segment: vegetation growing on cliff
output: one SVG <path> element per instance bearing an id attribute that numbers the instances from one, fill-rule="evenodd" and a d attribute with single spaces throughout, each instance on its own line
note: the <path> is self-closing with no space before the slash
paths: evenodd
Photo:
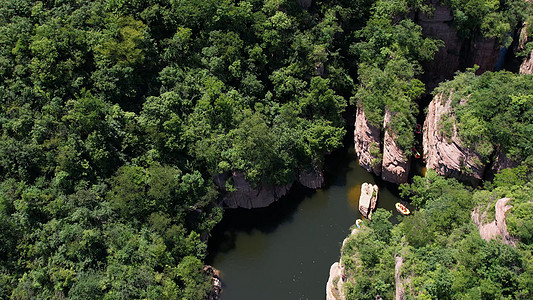
<path id="1" fill-rule="evenodd" d="M 347 278 L 344 288 L 347 299 L 374 299 L 377 294 L 388 299 L 393 297 L 395 287 L 394 268 L 396 255 L 403 258 L 400 281 L 406 296 L 418 299 L 498 299 L 502 298 L 527 299 L 533 297 L 533 288 L 532 229 L 533 212 L 531 208 L 533 181 L 530 164 L 526 164 L 497 175 L 493 183 L 485 189 L 473 190 L 452 179 L 441 177 L 429 169 L 425 177 L 415 177 L 412 184 L 401 186 L 403 195 L 411 199 L 419 208 L 412 216 L 402 217 L 399 224 L 392 226 L 388 220 L 390 213 L 377 211 L 373 216 L 374 221 L 367 227 L 349 238 L 342 251 L 341 262 L 345 264 Z M 508 245 L 497 239 L 489 242 L 482 239 L 470 216 L 471 210 L 476 207 L 486 207 L 491 198 L 511 197 L 513 207 L 507 214 L 509 233 L 518 240 L 516 247 Z"/>
<path id="2" fill-rule="evenodd" d="M 467 146 L 473 148 L 487 162 L 500 154 L 504 154 L 511 159 L 517 162 L 524 160 L 533 155 L 533 89 L 533 77 L 529 75 L 520 75 L 507 72 L 487 72 L 479 76 L 474 75 L 474 69 L 458 74 L 453 80 L 443 83 L 435 90 L 434 94 L 442 93 L 446 95 L 452 93 L 452 104 L 458 135 Z"/>
<path id="3" fill-rule="evenodd" d="M 424 84 L 415 77 L 421 73 L 421 62 L 431 60 L 434 54 L 442 43 L 431 39 L 422 37 L 422 29 L 411 20 L 404 18 L 409 12 L 419 8 L 419 5 L 414 5 L 405 1 L 393 2 L 379 1 L 374 4 L 372 15 L 364 28 L 356 32 L 357 41 L 349 48 L 358 58 L 358 75 L 359 85 L 352 101 L 361 103 L 370 124 L 379 128 L 384 128 L 383 120 L 386 110 L 392 114 L 391 122 L 386 129 L 395 134 L 395 139 L 405 154 L 410 155 L 410 149 L 414 141 L 413 129 L 416 123 L 416 117 L 418 113 L 418 105 L 415 101 L 425 92 Z"/>

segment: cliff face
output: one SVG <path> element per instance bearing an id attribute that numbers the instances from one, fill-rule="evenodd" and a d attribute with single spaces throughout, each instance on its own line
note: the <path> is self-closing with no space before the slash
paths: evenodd
<path id="1" fill-rule="evenodd" d="M 382 179 L 389 182 L 398 183 L 403 183 L 407 182 L 410 169 L 410 157 L 408 158 L 399 147 L 396 142 L 396 138 L 389 125 L 392 117 L 392 115 L 387 109 L 384 119 L 384 132 L 385 130 L 383 150 L 382 173 Z"/>
<path id="2" fill-rule="evenodd" d="M 529 54 L 524 60 L 520 66 L 519 73 L 522 74 L 533 74 L 533 50 Z M 525 50 L 526 43 L 533 39 L 527 35 L 527 28 L 528 28 L 527 24 L 524 24 L 524 25 L 520 32 L 518 46 L 518 51 L 522 51 Z"/>
<path id="3" fill-rule="evenodd" d="M 377 175 L 381 175 L 381 164 L 378 157 L 374 155 L 375 151 L 379 152 L 381 148 L 381 144 L 380 129 L 369 124 L 362 107 L 359 105 L 357 108 L 354 134 L 355 150 L 359 159 L 359 163 L 364 169 Z"/>
<path id="4" fill-rule="evenodd" d="M 220 174 L 214 177 L 214 182 L 219 189 L 225 193 L 222 199 L 222 204 L 227 207 L 232 208 L 259 208 L 268 206 L 282 197 L 287 194 L 293 183 L 278 186 L 266 184 L 262 184 L 255 187 L 244 178 L 244 173 L 235 171 L 233 172 Z M 299 171 L 298 180 L 303 186 L 314 189 L 321 188 L 324 184 L 324 177 L 322 171 L 318 169 L 314 169 L 306 171 Z M 230 191 L 227 190 L 226 183 L 231 179 L 233 187 Z"/>
<path id="5" fill-rule="evenodd" d="M 486 216 L 487 211 L 484 211 L 480 216 L 479 208 L 473 211 L 471 214 L 472 219 L 474 223 L 478 228 L 480 235 L 484 240 L 489 241 L 492 239 L 500 238 L 505 243 L 509 245 L 516 245 L 516 240 L 511 237 L 508 231 L 506 222 L 506 218 L 505 214 L 512 206 L 507 204 L 510 198 L 502 198 L 496 201 L 495 208 L 495 218 L 492 222 L 484 224 L 483 220 Z"/>
<path id="6" fill-rule="evenodd" d="M 476 36 L 470 39 L 460 39 L 457 35 L 457 31 L 452 24 L 453 18 L 451 11 L 449 7 L 440 5 L 438 1 L 432 0 L 435 10 L 432 17 L 421 13 L 419 14 L 417 22 L 422 28 L 424 36 L 431 37 L 442 40 L 445 44 L 435 55 L 434 61 L 425 63 L 424 68 L 425 71 L 424 80 L 431 91 L 438 83 L 447 79 L 451 79 L 457 70 L 463 70 L 476 64 L 481 67 L 477 72 L 492 71 L 498 59 L 500 48 L 496 40 L 492 39 L 487 39 L 480 36 Z"/>
<path id="7" fill-rule="evenodd" d="M 464 146 L 458 135 L 455 123 L 453 125 L 450 133 L 452 137 L 446 137 L 440 125 L 442 119 L 446 116 L 453 118 L 451 103 L 452 92 L 447 98 L 442 94 L 437 95 L 431 102 L 428 108 L 428 113 L 424 122 L 423 137 L 423 148 L 426 167 L 433 169 L 440 175 L 456 178 L 463 181 L 467 181 L 477 185 L 482 178 L 486 167 L 481 162 L 481 157 L 471 149 Z"/>
<path id="8" fill-rule="evenodd" d="M 280 186 L 268 185 L 261 185 L 255 188 L 247 181 L 246 181 L 242 172 L 233 172 L 230 174 L 221 174 L 215 177 L 214 180 L 215 184 L 219 187 L 219 189 L 226 192 L 222 199 L 222 204 L 230 208 L 236 208 L 240 207 L 249 209 L 254 208 L 266 207 L 273 203 L 286 194 L 292 185 L 290 184 Z M 233 191 L 226 191 L 226 183 L 231 178 L 233 178 Z"/>

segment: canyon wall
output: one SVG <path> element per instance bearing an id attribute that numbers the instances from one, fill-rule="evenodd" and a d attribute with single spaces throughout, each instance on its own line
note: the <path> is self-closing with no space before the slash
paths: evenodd
<path id="1" fill-rule="evenodd" d="M 254 185 L 246 180 L 243 172 L 234 171 L 217 175 L 213 179 L 215 184 L 223 194 L 221 203 L 224 207 L 233 208 L 248 208 L 246 209 L 266 207 L 278 200 L 282 197 L 287 194 L 293 183 L 282 185 L 262 184 Z M 304 186 L 313 189 L 321 188 L 324 184 L 324 179 L 323 172 L 319 169 L 311 169 L 313 170 L 300 171 L 298 175 L 298 181 Z M 231 182 L 231 188 L 228 187 L 228 182 Z"/>
<path id="2" fill-rule="evenodd" d="M 533 37 L 527 35 L 528 25 L 524 24 L 520 31 L 519 36 L 517 51 L 520 52 L 525 50 L 526 48 L 526 43 L 533 41 Z M 533 74 L 533 48 L 531 51 L 525 58 L 520 66 L 519 71 L 520 74 Z"/>
<path id="3" fill-rule="evenodd" d="M 442 81 L 453 78 L 456 71 L 471 67 L 475 64 L 479 66 L 477 73 L 480 74 L 486 71 L 492 71 L 499 57 L 500 47 L 495 39 L 490 39 L 484 38 L 478 34 L 468 39 L 460 39 L 453 24 L 453 16 L 450 8 L 442 5 L 437 1 L 433 0 L 432 3 L 435 9 L 432 15 L 429 16 L 423 13 L 419 13 L 416 19 L 416 23 L 422 27 L 422 31 L 424 36 L 435 38 L 443 41 L 444 44 L 435 55 L 434 60 L 424 64 L 424 71 L 423 80 L 430 91 Z"/>
<path id="4" fill-rule="evenodd" d="M 395 183 L 403 183 L 407 182 L 410 168 L 410 158 L 401 150 L 396 142 L 396 137 L 390 128 L 390 124 L 393 114 L 387 109 L 385 113 L 383 127 L 383 139 L 381 129 L 370 124 L 365 115 L 362 105 L 358 105 L 356 115 L 354 137 L 355 150 L 359 160 L 359 164 L 366 170 L 382 177 L 383 180 Z"/>
<path id="5" fill-rule="evenodd" d="M 379 153 L 381 148 L 381 132 L 379 128 L 369 124 L 363 109 L 362 105 L 358 105 L 356 113 L 354 136 L 355 150 L 358 157 L 359 163 L 364 169 L 377 175 L 381 175 L 381 158 L 375 153 Z"/>
<path id="6" fill-rule="evenodd" d="M 486 166 L 482 164 L 480 155 L 473 150 L 465 146 L 459 137 L 457 131 L 457 127 L 454 121 L 448 133 L 443 127 L 441 123 L 444 118 L 455 118 L 451 105 L 453 92 L 448 95 L 440 94 L 436 95 L 429 105 L 427 114 L 423 129 L 423 143 L 424 159 L 426 164 L 426 168 L 433 169 L 440 175 L 451 177 L 477 185 L 483 177 Z"/>

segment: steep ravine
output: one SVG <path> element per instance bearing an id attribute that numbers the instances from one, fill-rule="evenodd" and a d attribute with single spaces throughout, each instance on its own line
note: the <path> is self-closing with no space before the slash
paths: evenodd
<path id="1" fill-rule="evenodd" d="M 455 72 L 478 65 L 477 73 L 493 70 L 500 52 L 500 47 L 495 39 L 489 39 L 476 35 L 469 39 L 461 39 L 452 24 L 453 16 L 449 7 L 440 5 L 438 1 L 432 1 L 435 10 L 432 17 L 419 12 L 414 18 L 417 24 L 421 26 L 424 35 L 442 40 L 444 44 L 435 55 L 434 60 L 423 65 L 424 71 L 422 78 L 426 86 L 426 93 L 429 94 L 440 82 L 452 78 Z M 375 127 L 368 123 L 363 106 L 359 104 L 356 115 L 354 137 L 354 142 L 360 165 L 368 171 L 380 176 L 386 181 L 398 184 L 407 182 L 409 177 L 412 153 L 403 153 L 395 141 L 395 135 L 389 126 L 391 115 L 389 111 L 385 110 L 383 129 Z M 476 158 L 475 153 L 463 153 L 459 142 L 449 147 L 442 143 L 437 143 L 439 129 L 435 121 L 445 111 L 435 110 L 435 104 L 428 114 L 426 121 L 430 128 L 424 127 L 425 137 L 423 143 L 434 143 L 430 145 L 424 145 L 424 157 L 427 168 L 438 168 L 439 174 L 456 177 L 465 180 L 474 182 L 480 180 L 484 175 L 485 166 L 479 166 L 473 163 Z M 522 65 L 523 72 L 527 73 L 533 60 L 530 56 Z M 461 166 L 467 166 L 470 173 L 466 175 L 460 171 Z M 522 29 L 522 48 L 528 38 Z M 419 111 L 423 114 L 425 107 L 420 107 Z M 448 158 L 443 163 L 439 158 Z M 436 145 L 443 147 L 436 150 Z M 450 147 L 456 147 L 453 152 Z"/>

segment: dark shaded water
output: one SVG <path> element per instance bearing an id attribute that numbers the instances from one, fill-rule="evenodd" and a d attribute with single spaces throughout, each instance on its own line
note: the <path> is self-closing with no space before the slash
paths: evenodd
<path id="1" fill-rule="evenodd" d="M 313 191 L 303 188 L 293 188 L 290 194 L 267 208 L 251 210 L 241 209 L 226 211 L 223 221 L 215 229 L 209 244 L 211 256 L 207 262 L 220 270 L 223 283 L 222 300 L 325 299 L 325 288 L 331 264 L 339 259 L 341 243 L 349 233 L 349 229 L 360 216 L 357 208 L 361 184 L 365 182 L 375 183 L 376 179 L 357 164 L 353 149 L 349 149 L 327 164 L 326 177 L 327 188 L 321 190 Z M 394 215 L 398 215 L 393 205 L 400 200 L 390 189 L 395 189 L 395 186 L 378 181 L 380 189 L 377 206 L 392 211 Z"/>

